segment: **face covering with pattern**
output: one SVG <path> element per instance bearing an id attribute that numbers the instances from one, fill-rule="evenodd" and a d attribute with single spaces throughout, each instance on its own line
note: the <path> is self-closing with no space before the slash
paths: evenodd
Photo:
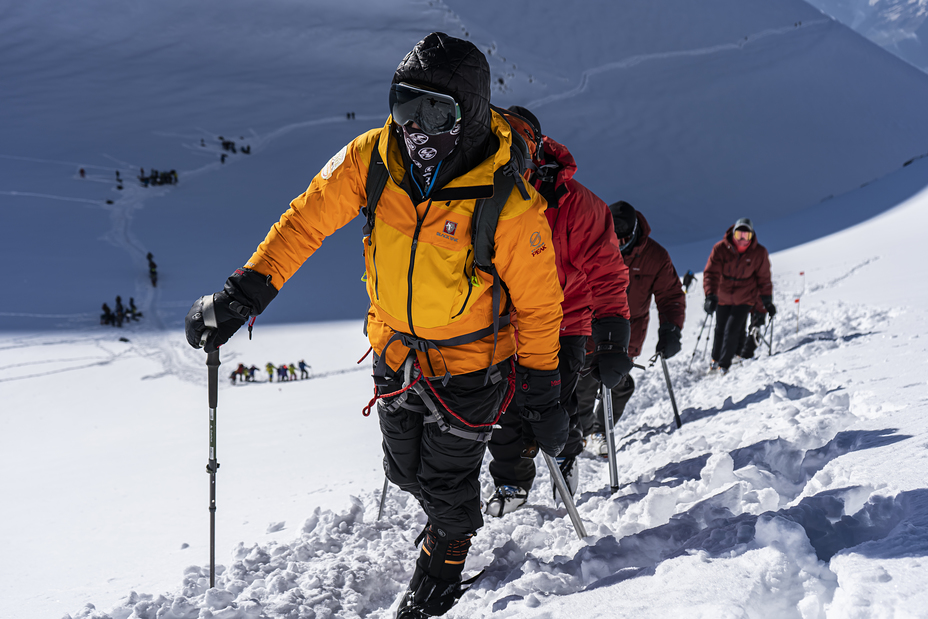
<path id="1" fill-rule="evenodd" d="M 433 176 L 441 162 L 453 152 L 459 140 L 461 126 L 458 122 L 451 131 L 435 135 L 429 135 L 408 126 L 403 126 L 402 129 L 406 148 L 418 177 L 423 181 L 422 192 L 424 197 L 430 193 Z"/>

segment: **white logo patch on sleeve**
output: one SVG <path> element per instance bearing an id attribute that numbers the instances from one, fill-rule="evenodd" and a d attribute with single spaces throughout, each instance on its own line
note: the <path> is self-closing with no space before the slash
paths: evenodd
<path id="1" fill-rule="evenodd" d="M 333 156 L 322 169 L 320 174 L 323 179 L 328 180 L 339 166 L 344 162 L 347 152 L 347 144 Z"/>

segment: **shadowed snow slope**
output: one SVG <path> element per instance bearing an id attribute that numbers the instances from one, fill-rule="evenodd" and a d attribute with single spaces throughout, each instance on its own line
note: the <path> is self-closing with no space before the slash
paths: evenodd
<path id="1" fill-rule="evenodd" d="M 928 151 L 928 118 L 921 103 L 928 98 L 928 77 L 799 0 L 761 3 L 740 0 L 592 2 L 570 12 L 552 0 L 528 4 L 445 0 L 335 3 L 229 2 L 133 4 L 39 0 L 6 4 L 0 26 L 4 144 L 0 151 L 1 254 L 4 328 L 41 329 L 92 324 L 103 300 L 132 296 L 167 325 L 177 326 L 192 299 L 213 289 L 246 260 L 274 221 L 335 151 L 363 130 L 380 125 L 386 116 L 387 86 L 398 61 L 427 31 L 440 30 L 471 39 L 487 53 L 494 76 L 493 102 L 530 106 L 548 134 L 570 147 L 580 164 L 578 178 L 609 202 L 624 198 L 647 214 L 656 238 L 669 247 L 680 271 L 701 270 L 711 245 L 738 216 L 754 217 L 762 242 L 775 251 L 839 230 L 886 210 L 928 183 L 923 175 L 840 210 L 831 199 L 888 174 Z M 365 313 L 359 224 L 351 224 L 328 240 L 261 320 L 267 322 L 340 319 Z M 179 185 L 141 188 L 139 169 L 178 170 Z M 145 253 L 153 252 L 161 278 L 157 292 L 147 286 Z M 250 155 L 221 151 L 219 136 L 253 148 Z M 118 191 L 115 171 L 125 182 Z"/>
<path id="2" fill-rule="evenodd" d="M 610 495 L 606 465 L 582 456 L 577 504 L 590 537 L 578 540 L 542 469 L 525 507 L 486 524 L 476 535 L 465 573 L 485 572 L 448 617 L 916 617 L 928 604 L 923 575 L 928 553 L 928 381 L 928 292 L 920 283 L 928 212 L 928 120 L 923 113 L 928 77 L 799 1 L 585 2 L 582 10 L 563 12 L 564 3 L 413 0 L 363 3 L 223 2 L 132 4 L 36 0 L 3 4 L 0 34 L 4 144 L 0 149 L 0 254 L 4 265 L 0 303 L 0 538 L 6 559 L 0 577 L 0 617 L 98 619 L 389 617 L 410 576 L 424 515 L 413 499 L 391 487 L 381 521 L 377 516 L 383 479 L 378 421 L 360 414 L 371 395 L 360 318 L 365 310 L 358 222 L 327 241 L 259 320 L 251 341 L 241 332 L 223 347 L 218 412 L 217 584 L 209 590 L 208 425 L 204 355 L 185 343 L 180 324 L 193 298 L 219 288 L 326 160 L 355 135 L 384 121 L 387 87 L 398 60 L 426 33 L 435 29 L 470 38 L 487 52 L 495 78 L 494 103 L 529 105 L 550 135 L 569 146 L 580 161 L 579 178 L 609 201 L 625 198 L 647 213 L 657 239 L 672 247 L 679 271 L 700 271 L 712 242 L 739 216 L 753 216 L 761 242 L 771 248 L 778 313 L 766 347 L 722 377 L 706 377 L 701 286 L 690 292 L 682 352 L 668 362 L 684 426 L 676 430 L 660 368 L 634 371 L 638 388 L 617 428 L 620 491 Z M 97 325 L 98 307 L 118 294 L 134 297 L 145 316 L 119 330 Z M 311 379 L 269 383 L 264 367 L 303 360 L 311 366 Z M 179 185 L 143 188 L 136 179 L 140 168 L 179 171 Z M 231 384 L 227 376 L 240 363 L 258 368 L 256 382 Z M 145 255 L 150 250 L 159 266 L 158 288 L 148 284 Z M 238 152 L 223 151 L 219 137 L 237 142 Z M 654 351 L 656 315 L 644 350 Z M 484 470 L 482 492 L 489 497 L 493 482 Z"/>

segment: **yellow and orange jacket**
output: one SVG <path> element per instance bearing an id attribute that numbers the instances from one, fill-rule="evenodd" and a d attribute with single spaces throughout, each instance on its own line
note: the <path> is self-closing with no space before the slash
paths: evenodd
<path id="1" fill-rule="evenodd" d="M 451 181 L 417 205 L 400 186 L 405 173 L 399 146 L 391 136 L 392 117 L 382 127 L 360 135 L 335 155 L 272 228 L 245 266 L 268 277 L 278 290 L 319 247 L 324 239 L 355 218 L 366 201 L 366 181 L 373 148 L 377 148 L 391 175 L 376 207 L 376 223 L 370 236 L 363 238 L 366 269 L 366 284 L 371 303 L 367 329 L 372 348 L 379 356 L 393 333 L 400 332 L 431 340 L 444 340 L 476 332 L 493 324 L 492 276 L 473 268 L 471 221 L 477 199 L 492 196 L 494 172 L 509 161 L 512 135 L 507 122 L 493 111 L 491 126 L 500 147 L 478 166 Z M 500 307 L 507 307 L 507 299 L 518 314 L 518 361 L 522 366 L 540 370 L 556 370 L 563 295 L 558 279 L 550 227 L 545 216 L 546 201 L 529 187 L 530 200 L 523 200 L 518 190 L 513 190 L 500 215 L 496 231 L 494 265 L 504 285 Z M 492 335 L 470 343 L 416 353 L 426 375 L 462 374 L 488 368 L 495 341 Z M 513 324 L 501 327 L 492 364 L 501 362 L 517 352 Z M 397 371 L 410 350 L 398 341 L 387 349 L 386 363 Z"/>

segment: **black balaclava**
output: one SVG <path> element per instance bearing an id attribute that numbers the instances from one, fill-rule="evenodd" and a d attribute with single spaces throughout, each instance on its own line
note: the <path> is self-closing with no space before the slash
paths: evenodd
<path id="1" fill-rule="evenodd" d="M 457 123 L 450 132 L 434 135 L 430 135 L 408 126 L 401 127 L 407 152 L 412 162 L 413 177 L 419 185 L 420 193 L 425 196 L 430 193 L 433 176 L 441 164 L 455 149 L 460 139 L 461 123 Z"/>
<path id="2" fill-rule="evenodd" d="M 635 209 L 628 203 L 624 201 L 620 201 L 610 205 L 609 207 L 613 217 L 616 236 L 621 241 L 621 239 L 628 238 L 621 248 L 622 254 L 627 254 L 633 249 L 637 242 L 639 236 L 638 221 Z"/>
<path id="3" fill-rule="evenodd" d="M 485 56 L 473 43 L 438 32 L 428 35 L 414 46 L 398 66 L 393 78 L 393 84 L 403 82 L 451 95 L 461 108 L 462 121 L 456 144 L 444 158 L 435 182 L 436 190 L 452 179 L 472 169 L 489 156 L 491 138 L 490 85 L 490 70 Z M 405 140 L 404 132 L 399 130 L 394 134 Z"/>

